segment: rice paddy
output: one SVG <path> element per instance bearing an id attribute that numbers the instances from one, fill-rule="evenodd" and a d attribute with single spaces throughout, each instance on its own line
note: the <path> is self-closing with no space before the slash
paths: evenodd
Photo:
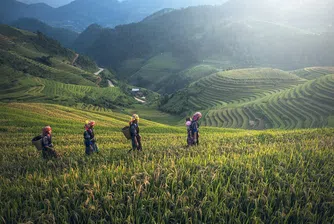
<path id="1" fill-rule="evenodd" d="M 0 104 L 0 118 L 3 124 L 0 130 L 0 136 L 2 140 L 0 152 L 0 222 L 5 223 L 204 223 L 333 223 L 334 219 L 333 167 L 334 155 L 334 129 L 318 129 L 283 131 L 254 131 L 201 127 L 200 146 L 186 149 L 186 128 L 165 125 L 141 119 L 140 124 L 144 151 L 129 153 L 130 144 L 119 130 L 128 123 L 129 116 L 110 111 L 77 109 L 53 104 L 18 103 Z M 61 159 L 43 160 L 40 154 L 31 144 L 31 140 L 46 125 L 52 125 L 55 149 L 62 154 Z M 83 132 L 83 124 L 86 119 L 94 119 L 97 123 L 96 130 L 97 142 L 101 152 L 88 157 L 84 155 Z"/>

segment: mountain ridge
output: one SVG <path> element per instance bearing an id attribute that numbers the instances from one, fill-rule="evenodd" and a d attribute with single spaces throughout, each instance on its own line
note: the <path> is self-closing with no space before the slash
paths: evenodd
<path id="1" fill-rule="evenodd" d="M 30 18 L 22 18 L 17 20 L 10 24 L 11 25 L 16 27 L 20 29 L 28 30 L 32 32 L 36 32 L 39 31 L 52 38 L 58 41 L 64 46 L 68 48 L 72 48 L 74 41 L 78 38 L 79 34 L 73 31 L 67 29 L 61 28 L 52 27 L 36 19 Z"/>
<path id="2" fill-rule="evenodd" d="M 74 49 L 90 56 L 102 65 L 113 69 L 119 77 L 127 79 L 133 84 L 161 92 L 166 94 L 165 90 L 161 90 L 161 85 L 170 85 L 167 89 L 176 85 L 167 77 L 174 77 L 179 80 L 179 74 L 185 69 L 201 64 L 212 65 L 218 69 L 257 67 L 271 67 L 289 70 L 313 66 L 329 66 L 334 65 L 331 56 L 334 52 L 333 33 L 324 33 L 318 34 L 282 24 L 254 19 L 232 20 L 225 14 L 221 6 L 217 7 L 211 6 L 197 6 L 184 9 L 171 11 L 141 22 L 117 26 L 113 29 L 105 28 L 99 29 L 91 36 L 88 28 L 84 33 L 87 39 L 93 40 L 81 50 L 78 46 Z M 175 69 L 169 69 L 160 62 L 156 65 L 152 64 L 152 59 L 157 62 L 163 60 L 167 64 L 176 60 L 183 63 Z M 164 55 L 171 55 L 166 59 L 162 59 Z M 152 80 L 155 70 L 156 76 Z M 124 67 L 131 68 L 125 71 Z M 148 74 L 153 74 L 150 79 Z M 168 90 L 167 94 L 173 92 Z"/>
<path id="3" fill-rule="evenodd" d="M 97 23 L 105 27 L 113 27 L 117 25 L 131 23 L 140 21 L 151 14 L 164 8 L 169 7 L 173 8 L 172 3 L 166 3 L 163 1 L 148 2 L 144 1 L 134 1 L 128 0 L 120 2 L 116 0 L 110 1 L 101 0 L 97 1 L 85 0 L 76 0 L 57 8 L 54 8 L 44 3 L 33 4 L 29 5 L 15 0 L 3 0 L 0 4 L 1 8 L 6 9 L 6 11 L 0 11 L 1 22 L 8 23 L 24 17 L 34 18 L 46 23 L 51 26 L 58 27 L 67 28 L 77 32 L 81 32 L 91 24 Z M 177 0 L 173 3 L 185 7 L 191 5 L 191 2 L 179 4 Z M 205 1 L 199 0 L 198 4 L 202 3 Z M 210 3 L 218 2 L 214 0 Z"/>

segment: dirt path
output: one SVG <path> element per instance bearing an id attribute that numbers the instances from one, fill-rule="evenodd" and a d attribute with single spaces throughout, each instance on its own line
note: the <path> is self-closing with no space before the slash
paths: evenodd
<path id="1" fill-rule="evenodd" d="M 99 71 L 95 73 L 94 74 L 94 75 L 98 75 L 105 70 L 103 68 L 99 68 Z"/>
<path id="2" fill-rule="evenodd" d="M 76 54 L 75 57 L 72 62 L 72 66 L 74 66 L 75 63 L 79 56 L 79 54 Z"/>
<path id="3" fill-rule="evenodd" d="M 103 68 L 99 68 L 99 72 L 98 70 L 95 74 L 94 72 L 94 75 L 98 76 L 100 73 L 104 71 L 104 69 Z M 110 80 L 107 80 L 109 88 L 110 87 L 115 87 L 113 84 Z"/>
<path id="4" fill-rule="evenodd" d="M 107 80 L 108 82 L 109 87 L 115 87 L 111 81 L 109 80 Z"/>
<path id="5" fill-rule="evenodd" d="M 145 103 L 147 102 L 138 98 L 134 97 L 134 99 L 141 103 Z"/>

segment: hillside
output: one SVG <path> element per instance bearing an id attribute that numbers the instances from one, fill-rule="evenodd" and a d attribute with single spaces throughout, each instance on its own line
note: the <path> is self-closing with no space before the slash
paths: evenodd
<path id="1" fill-rule="evenodd" d="M 172 95 L 161 107 L 162 110 L 173 113 L 183 113 L 185 116 L 189 111 L 204 110 L 206 115 L 202 124 L 208 126 L 213 126 L 230 128 L 259 129 L 281 128 L 285 129 L 327 127 L 328 126 L 333 127 L 334 107 L 334 81 L 333 68 L 306 68 L 306 69 L 293 72 L 298 75 L 277 70 L 268 69 L 236 70 L 214 74 L 201 79 L 191 84 L 185 89 Z M 319 74 L 309 81 L 304 78 L 310 78 L 312 74 Z M 311 73 L 303 73 L 300 71 L 307 71 Z"/>
<path id="2" fill-rule="evenodd" d="M 266 96 L 267 96 L 298 84 L 305 81 L 297 76 L 280 70 L 268 68 L 264 68 L 262 69 L 250 69 L 234 70 L 215 73 L 190 84 L 188 87 L 172 95 L 167 104 L 164 105 L 161 109 L 174 113 L 180 113 L 188 111 L 203 110 L 214 107 L 220 107 L 225 105 L 243 103 Z"/>
<path id="3" fill-rule="evenodd" d="M 293 73 L 300 77 L 305 79 L 312 80 L 323 76 L 329 74 L 334 74 L 334 67 L 308 67 L 310 68 L 306 68 L 293 71 Z"/>
<path id="4" fill-rule="evenodd" d="M 209 110 L 204 123 L 211 126 L 219 126 L 228 127 L 257 129 L 272 128 L 282 128 L 287 129 L 324 127 L 328 126 L 333 127 L 334 103 L 333 99 L 334 95 L 333 89 L 334 81 L 334 75 L 328 75 L 321 78 L 306 83 L 285 91 L 265 97 L 260 100 L 254 100 L 239 106 L 231 107 L 228 105 L 221 109 L 215 110 Z"/>
<path id="5" fill-rule="evenodd" d="M 332 223 L 333 200 L 332 181 L 334 129 L 320 129 L 285 131 L 243 131 L 201 127 L 201 145 L 193 149 L 185 149 L 185 128 L 172 127 L 141 119 L 140 123 L 144 152 L 127 153 L 131 143 L 125 139 L 120 129 L 126 125 L 130 117 L 110 111 L 77 110 L 73 108 L 50 104 L 10 103 L 12 104 L 0 104 L 0 117 L 5 121 L 0 129 L 2 144 L 0 151 L 0 218 L 9 223 L 35 222 L 48 223 L 89 223 L 109 222 L 114 223 L 187 223 L 221 223 L 233 220 L 240 223 L 246 223 L 255 220 L 267 223 L 273 222 L 314 223 Z M 57 151 L 62 154 L 62 158 L 47 161 L 43 160 L 40 154 L 31 144 L 31 139 L 40 132 L 44 125 L 51 125 L 53 129 L 53 142 Z M 89 157 L 84 155 L 83 136 L 83 125 L 86 119 L 94 119 L 96 123 L 95 134 L 101 152 Z"/>
<path id="6" fill-rule="evenodd" d="M 53 8 L 43 3 L 33 4 L 29 5 L 13 0 L 2 0 L 0 4 L 0 22 L 9 23 L 20 18 L 29 17 L 41 20 L 52 26 L 71 29 L 78 32 L 82 31 L 91 24 L 97 23 L 103 26 L 113 27 L 117 25 L 138 22 L 158 11 L 165 8 L 184 8 L 189 6 L 202 5 L 219 5 L 223 4 L 220 14 L 235 21 L 250 18 L 288 25 L 315 32 L 322 32 L 332 30 L 333 22 L 332 12 L 334 5 L 332 0 L 324 0 L 320 2 L 315 0 L 294 1 L 282 0 L 254 0 L 250 1 L 238 0 L 199 0 L 193 1 L 185 0 L 181 1 L 177 0 L 166 1 L 162 0 L 140 0 L 110 1 L 100 0 L 96 1 L 88 0 L 82 0 L 68 1 L 69 3 L 57 8 Z M 36 1 L 20 0 L 27 3 L 37 2 Z M 50 3 L 48 0 L 38 2 Z"/>
<path id="7" fill-rule="evenodd" d="M 119 77 L 125 78 L 133 84 L 165 93 L 161 87 L 161 83 L 166 83 L 167 76 L 176 76 L 185 70 L 197 65 L 210 65 L 223 70 L 234 68 L 263 67 L 271 67 L 286 70 L 292 70 L 305 67 L 318 66 L 333 66 L 334 40 L 333 33 L 329 32 L 318 34 L 294 27 L 278 23 L 248 18 L 234 20 L 227 18 L 222 7 L 202 6 L 177 10 L 133 24 L 118 26 L 113 29 L 87 29 L 84 33 L 85 39 L 94 41 L 88 41 L 86 45 L 81 43 L 82 48 L 77 44 L 75 49 L 90 56 L 100 64 L 112 68 Z M 183 65 L 170 68 L 161 65 L 160 61 L 161 55 L 171 55 L 167 58 L 163 59 L 166 65 L 176 61 Z M 147 82 L 147 75 L 153 72 L 158 78 Z M 179 89 L 172 89 L 173 93 Z"/>
<path id="8" fill-rule="evenodd" d="M 69 29 L 80 33 L 90 25 L 96 23 L 105 27 L 113 27 L 117 25 L 138 22 L 155 12 L 164 8 L 183 7 L 200 4 L 215 4 L 225 2 L 225 0 L 216 0 L 178 1 L 174 1 L 155 0 L 154 2 L 145 0 L 127 0 L 123 1 L 113 0 L 75 0 L 68 3 L 57 8 L 54 8 L 44 3 L 33 4 L 29 5 L 15 0 L 2 0 L 0 3 L 0 22 L 7 24 L 21 18 L 32 18 L 40 20 L 51 26 Z M 38 2 L 47 2 L 42 0 Z"/>
<path id="9" fill-rule="evenodd" d="M 1 45 L 1 56 L 4 63 L 2 64 L 13 68 L 16 70 L 36 76 L 47 78 L 67 83 L 76 84 L 95 85 L 97 78 L 92 74 L 84 70 L 80 69 L 80 66 L 76 67 L 72 66 L 72 63 L 76 55 L 74 51 L 62 47 L 59 42 L 56 41 L 47 37 L 43 34 L 39 32 L 36 34 L 21 30 L 5 25 L 0 25 Z M 95 63 L 91 61 L 91 67 L 94 71 L 98 70 Z"/>
<path id="10" fill-rule="evenodd" d="M 93 24 L 86 28 L 83 32 L 80 33 L 80 34 L 73 43 L 73 48 L 76 49 L 80 49 L 80 52 L 86 52 L 87 49 L 93 44 L 94 44 L 100 35 L 103 29 L 102 27 L 96 24 Z"/>
<path id="11" fill-rule="evenodd" d="M 11 25 L 20 29 L 27 30 L 33 32 L 37 32 L 37 31 L 41 32 L 49 37 L 58 41 L 62 44 L 62 46 L 69 48 L 72 48 L 74 41 L 78 38 L 79 34 L 73 31 L 66 29 L 62 28 L 58 28 L 52 27 L 36 19 L 26 18 L 22 18 L 10 24 Z"/>
<path id="12" fill-rule="evenodd" d="M 36 34 L 21 30 L 5 25 L 0 25 L 0 55 L 1 89 L 0 102 L 47 102 L 73 106 L 81 104 L 98 106 L 108 108 L 113 108 L 125 106 L 135 103 L 134 99 L 120 87 L 109 88 L 107 82 L 114 77 L 107 70 L 99 76 L 93 74 L 99 70 L 95 63 L 87 57 L 79 55 L 71 50 L 62 47 L 58 42 L 51 39 L 39 32 Z M 100 88 L 105 85 L 107 88 Z"/>
<path id="13" fill-rule="evenodd" d="M 15 0 L 2 0 L 0 3 L 0 22 L 3 23 L 10 23 L 20 18 L 35 18 L 40 20 L 43 21 L 48 17 L 53 15 L 54 8 L 42 3 L 34 4 L 30 5 L 19 2 Z"/>
<path id="14" fill-rule="evenodd" d="M 139 59 L 130 61 L 121 68 L 124 73 L 130 74 L 130 81 L 137 86 L 144 86 L 162 93 L 169 93 L 169 96 L 165 94 L 160 97 L 160 105 L 158 95 L 148 90 L 141 89 L 149 102 L 145 107 L 134 106 L 136 102 L 131 94 L 131 86 L 119 81 L 112 73 L 105 71 L 99 76 L 92 74 L 99 69 L 89 58 L 81 55 L 73 62 L 76 57 L 76 53 L 60 46 L 58 42 L 48 38 L 41 33 L 34 34 L 7 26 L 1 26 L 1 47 L 0 51 L 2 86 L 0 101 L 5 102 L 50 102 L 69 106 L 88 105 L 104 108 L 125 108 L 127 113 L 138 112 L 142 113 L 151 120 L 159 120 L 173 123 L 177 123 L 181 118 L 199 110 L 205 114 L 202 125 L 233 128 L 257 129 L 282 128 L 286 129 L 301 128 L 311 128 L 333 126 L 333 108 L 332 67 L 313 67 L 286 72 L 282 70 L 269 68 L 258 68 L 227 70 L 219 69 L 219 63 L 213 60 L 207 60 L 197 64 L 192 64 L 182 61 L 180 57 L 171 53 L 162 53 L 144 62 Z M 117 84 L 115 88 L 108 88 L 109 80 Z M 156 111 L 158 106 L 164 112 L 175 114 L 174 116 Z M 141 67 L 137 72 L 134 68 L 141 63 Z"/>

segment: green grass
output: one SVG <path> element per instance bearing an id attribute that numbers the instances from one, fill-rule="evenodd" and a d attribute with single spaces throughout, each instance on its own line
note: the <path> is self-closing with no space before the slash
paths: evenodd
<path id="1" fill-rule="evenodd" d="M 161 83 L 166 82 L 170 76 L 171 76 L 186 67 L 180 59 L 167 52 L 168 53 L 162 53 L 159 55 L 152 58 L 145 62 L 145 64 L 133 74 L 130 78 L 131 82 L 138 83 L 138 85 L 154 90 L 159 90 Z"/>
<path id="2" fill-rule="evenodd" d="M 9 51 L 4 51 L 0 50 L 1 55 L 0 58 L 5 62 L 4 64 L 20 72 L 23 72 L 30 75 L 66 83 L 91 86 L 96 86 L 95 82 L 98 78 L 83 71 L 82 73 L 72 73 L 67 71 L 70 69 L 63 70 L 43 64 L 31 59 L 24 57 L 20 55 L 15 52 Z M 1 74 L 1 76 L 6 76 L 10 74 Z"/>
<path id="3" fill-rule="evenodd" d="M 146 105 L 136 105 L 132 108 L 124 109 L 123 113 L 124 112 L 128 114 L 132 114 L 136 113 L 141 115 L 141 117 L 147 120 L 153 121 L 169 125 L 176 125 L 181 123 L 185 123 L 183 121 L 183 117 L 162 112 L 153 107 L 150 107 Z"/>
<path id="4" fill-rule="evenodd" d="M 333 165 L 334 167 L 334 129 L 319 129 L 284 131 L 251 131 L 201 127 L 200 147 L 185 149 L 186 132 L 185 127 L 173 127 L 141 119 L 140 124 L 143 140 L 144 152 L 127 154 L 130 144 L 119 130 L 127 124 L 130 117 L 115 112 L 72 108 L 50 104 L 0 104 L 0 118 L 3 122 L 0 131 L 2 141 L 0 151 L 0 221 L 6 223 L 207 223 L 334 223 Z M 31 139 L 40 132 L 44 125 L 51 125 L 53 129 L 53 140 L 56 150 L 62 154 L 61 159 L 47 161 L 42 159 L 40 154 L 31 144 Z M 97 124 L 95 131 L 101 153 L 88 157 L 84 155 L 83 134 L 83 124 L 86 119 L 95 119 Z"/>
<path id="5" fill-rule="evenodd" d="M 38 77 L 47 78 L 66 83 L 86 85 L 94 86 L 98 78 L 92 73 L 97 71 L 98 69 L 95 63 L 85 56 L 80 56 L 77 61 L 76 66 L 72 66 L 72 62 L 75 57 L 75 53 L 71 50 L 64 48 L 57 42 L 41 34 L 36 34 L 21 30 L 5 25 L 0 25 L 0 45 L 2 46 L 0 59 L 4 65 L 11 67 L 16 70 L 25 72 Z M 40 60 L 47 57 L 49 61 Z"/>
<path id="6" fill-rule="evenodd" d="M 49 79 L 66 83 L 92 86 L 96 86 L 97 78 L 93 73 L 86 70 L 83 70 L 77 67 L 71 66 L 72 61 L 75 57 L 75 53 L 68 49 L 63 48 L 59 43 L 40 34 L 35 34 L 4 25 L 0 25 L 0 43 L 2 47 L 0 51 L 0 56 L 1 64 L 5 66 L 10 67 L 18 72 L 22 72 L 34 76 Z M 0 77 L 11 75 L 2 73 Z"/>
<path id="7" fill-rule="evenodd" d="M 74 52 L 69 58 L 67 57 L 56 55 L 55 56 L 51 58 L 52 66 L 54 68 L 63 71 L 71 73 L 80 75 L 81 74 L 88 74 L 92 76 L 92 72 L 86 71 L 77 67 L 71 65 L 72 61 L 72 59 L 75 57 Z M 12 53 L 14 53 L 23 57 L 26 58 L 34 60 L 43 56 L 48 57 L 50 54 L 42 52 L 39 51 L 34 44 L 26 43 L 18 43 L 20 44 L 16 44 L 15 48 L 11 49 Z M 96 72 L 98 69 L 97 67 L 92 71 Z"/>
<path id="8" fill-rule="evenodd" d="M 328 119 L 328 127 L 334 127 L 334 116 L 329 116 Z"/>
<path id="9" fill-rule="evenodd" d="M 60 59 L 52 59 L 53 64 L 56 69 L 69 72 L 75 74 L 88 74 L 92 76 L 92 72 L 89 72 L 81 69 L 77 67 L 73 66 L 68 62 L 67 61 L 63 61 Z M 99 70 L 97 69 L 96 69 L 95 72 Z"/>
<path id="10" fill-rule="evenodd" d="M 132 75 L 138 71 L 144 65 L 145 61 L 146 60 L 139 58 L 135 58 L 137 59 L 133 59 L 124 61 L 120 67 L 117 71 L 118 76 L 121 78 L 125 78 Z"/>
<path id="11" fill-rule="evenodd" d="M 206 76 L 210 75 L 219 71 L 216 67 L 210 65 L 204 64 L 198 64 L 183 71 L 181 74 L 192 81 L 195 81 Z"/>

